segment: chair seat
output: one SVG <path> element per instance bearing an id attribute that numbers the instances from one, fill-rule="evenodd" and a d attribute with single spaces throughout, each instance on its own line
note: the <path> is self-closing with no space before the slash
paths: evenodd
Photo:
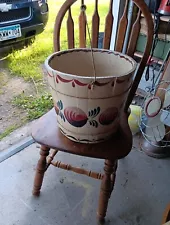
<path id="1" fill-rule="evenodd" d="M 101 143 L 93 144 L 87 144 L 77 143 L 72 141 L 67 138 L 61 133 L 57 123 L 56 113 L 53 107 L 53 109 L 39 119 L 35 124 L 32 130 L 32 136 L 35 141 L 40 144 L 46 146 L 50 148 L 69 153 L 73 154 L 95 158 L 107 159 L 111 160 L 112 159 L 119 159 L 124 157 L 130 153 L 132 146 L 132 135 L 128 123 L 128 117 L 125 113 L 121 118 L 120 122 L 121 120 L 119 131 L 113 137 L 106 141 Z"/>

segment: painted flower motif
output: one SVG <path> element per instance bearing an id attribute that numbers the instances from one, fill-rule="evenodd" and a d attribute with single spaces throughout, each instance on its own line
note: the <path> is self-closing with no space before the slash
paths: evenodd
<path id="1" fill-rule="evenodd" d="M 98 122 L 94 119 L 100 112 L 100 107 L 98 107 L 94 109 L 89 111 L 88 113 L 88 117 L 89 123 L 90 125 L 97 128 L 98 126 Z"/>
<path id="2" fill-rule="evenodd" d="M 87 115 L 80 109 L 76 107 L 69 107 L 65 109 L 64 112 L 65 117 L 70 124 L 76 127 L 82 127 L 87 123 L 88 119 Z"/>
<path id="3" fill-rule="evenodd" d="M 116 107 L 112 107 L 107 109 L 100 115 L 99 120 L 100 124 L 103 125 L 109 125 L 113 123 L 116 118 L 118 114 L 118 109 Z"/>
<path id="4" fill-rule="evenodd" d="M 58 114 L 65 123 L 65 118 L 62 112 L 63 106 L 63 104 L 61 100 L 57 102 L 57 105 L 55 105 L 55 109 L 57 116 Z"/>
<path id="5" fill-rule="evenodd" d="M 63 104 L 61 100 L 60 99 L 57 103 L 58 108 L 61 110 L 63 109 Z"/>
<path id="6" fill-rule="evenodd" d="M 77 107 L 68 107 L 64 109 L 63 103 L 60 99 L 57 103 L 56 107 L 55 105 L 55 110 L 58 116 L 62 117 L 61 118 L 65 123 L 66 119 L 71 125 L 75 127 L 80 128 L 84 126 L 89 122 L 90 125 L 97 128 L 100 122 L 101 125 L 109 125 L 113 123 L 116 118 L 118 114 L 118 110 L 116 107 L 112 107 L 107 109 L 103 112 L 100 114 L 100 110 L 101 111 L 100 107 L 95 108 L 91 110 L 89 110 L 88 115 L 88 117 L 84 111 Z M 99 122 L 95 119 L 99 114 Z"/>
<path id="7" fill-rule="evenodd" d="M 89 111 L 88 116 L 91 118 L 93 118 L 97 116 L 100 112 L 100 107 L 98 107 L 94 109 Z"/>

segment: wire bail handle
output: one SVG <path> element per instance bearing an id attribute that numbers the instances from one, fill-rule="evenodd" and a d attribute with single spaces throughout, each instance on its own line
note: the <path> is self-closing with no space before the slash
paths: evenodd
<path id="1" fill-rule="evenodd" d="M 81 8 L 80 6 L 81 11 L 86 11 L 86 7 L 87 8 L 85 4 L 84 5 L 84 0 L 81 0 Z"/>
<path id="2" fill-rule="evenodd" d="M 93 69 L 94 81 L 91 82 L 91 89 L 92 91 L 94 87 L 97 80 L 96 75 L 95 63 L 94 58 L 93 50 L 92 45 L 92 41 L 90 33 L 90 31 L 87 19 L 86 17 L 86 24 L 88 35 L 90 42 L 90 47 L 91 53 L 92 63 Z M 83 12 L 85 12 L 87 8 L 85 4 L 84 5 L 84 0 L 81 0 L 81 5 L 80 10 Z"/>

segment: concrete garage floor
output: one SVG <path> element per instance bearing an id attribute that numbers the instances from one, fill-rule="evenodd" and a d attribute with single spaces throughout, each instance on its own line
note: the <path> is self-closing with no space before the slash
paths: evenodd
<path id="1" fill-rule="evenodd" d="M 35 143 L 21 152 L 8 159 L 0 164 L 0 225 L 78 225 L 96 225 L 96 211 L 97 207 L 100 182 L 87 177 L 68 172 L 52 167 L 49 168 L 45 176 L 44 183 L 40 197 L 36 198 L 31 195 L 33 181 L 36 164 L 39 156 Z M 159 160 L 151 158 L 136 150 L 132 150 L 128 157 L 119 161 L 119 165 L 115 189 L 110 200 L 107 217 L 106 225 L 160 225 L 163 212 L 167 204 L 170 203 L 170 159 Z M 62 153 L 59 153 L 58 158 L 66 163 L 70 163 L 81 166 L 85 168 L 97 170 L 101 171 L 103 167 L 103 160 L 98 160 L 78 157 Z"/>

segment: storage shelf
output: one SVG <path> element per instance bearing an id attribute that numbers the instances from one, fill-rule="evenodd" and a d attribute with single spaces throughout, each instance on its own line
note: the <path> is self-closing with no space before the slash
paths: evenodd
<path id="1" fill-rule="evenodd" d="M 164 64 L 163 63 L 163 60 L 159 59 L 155 57 L 153 57 L 151 58 L 155 61 L 160 65 Z M 143 54 L 143 53 L 136 51 L 134 55 L 139 58 L 142 58 Z"/>
<path id="2" fill-rule="evenodd" d="M 161 15 L 160 20 L 166 22 L 170 21 L 170 16 L 162 16 Z M 154 20 L 154 15 L 152 13 L 152 17 Z M 141 17 L 144 17 L 143 13 L 142 15 L 141 13 Z"/>

